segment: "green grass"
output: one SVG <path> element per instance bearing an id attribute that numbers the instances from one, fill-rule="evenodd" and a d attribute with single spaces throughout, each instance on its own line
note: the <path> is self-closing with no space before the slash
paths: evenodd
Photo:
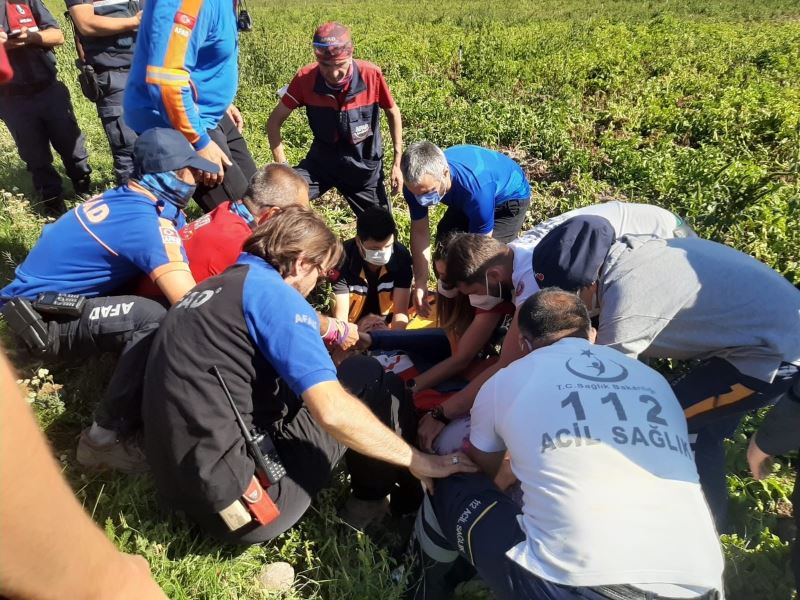
<path id="1" fill-rule="evenodd" d="M 474 0 L 426 5 L 408 0 L 251 2 L 256 29 L 241 38 L 241 83 L 237 103 L 246 117 L 246 136 L 258 164 L 270 159 L 264 128 L 277 89 L 289 81 L 297 68 L 311 61 L 310 34 L 319 22 L 336 18 L 352 26 L 357 56 L 380 64 L 404 116 L 406 142 L 426 138 L 443 146 L 468 142 L 507 150 L 524 165 L 534 188 L 529 224 L 574 207 L 614 196 L 660 204 L 688 217 L 699 233 L 751 253 L 797 283 L 800 276 L 800 6 L 796 1 L 699 0 L 654 2 L 523 1 L 486 3 Z M 58 366 L 34 383 L 39 364 L 20 364 L 41 421 L 79 498 L 121 549 L 146 555 L 158 580 L 171 598 L 261 598 L 255 579 L 262 564 L 281 558 L 292 563 L 300 575 L 292 598 L 398 598 L 399 590 L 390 582 L 392 535 L 375 529 L 364 535 L 337 524 L 333 516 L 346 491 L 346 476 L 342 471 L 300 524 L 274 543 L 237 553 L 203 542 L 185 523 L 158 511 L 149 479 L 83 473 L 74 462 L 75 436 L 87 422 L 108 378 L 111 360 L 105 357 L 86 366 Z M 778 462 L 775 475 L 763 484 L 749 479 L 744 458 L 745 440 L 759 419 L 747 419 L 728 449 L 734 532 L 725 538 L 729 599 L 790 598 L 786 514 L 792 479 L 790 461 Z M 0 283 L 8 280 L 44 225 L 25 201 L 32 188 L 6 131 L 0 134 L 0 189 L 5 189 L 0 216 Z M 61 77 L 70 88 L 78 118 L 87 136 L 98 191 L 112 181 L 111 158 L 95 109 L 80 94 L 75 81 L 74 53 L 70 38 L 58 54 Z M 289 160 L 300 160 L 312 139 L 301 110 L 283 126 Z M 353 217 L 334 196 L 316 204 L 338 233 L 353 233 Z M 401 199 L 394 199 L 402 236 L 407 239 L 409 221 Z M 54 13 L 60 15 L 64 6 L 49 0 Z"/>

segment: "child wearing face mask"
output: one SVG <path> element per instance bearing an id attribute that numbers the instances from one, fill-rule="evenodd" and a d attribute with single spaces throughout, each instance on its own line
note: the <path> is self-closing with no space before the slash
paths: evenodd
<path id="1" fill-rule="evenodd" d="M 378 329 L 405 329 L 408 323 L 408 312 L 412 274 L 411 256 L 407 248 L 397 241 L 397 229 L 391 214 L 385 209 L 378 207 L 369 207 L 357 217 L 356 237 L 344 242 L 345 257 L 340 276 L 333 287 L 335 296 L 333 310 L 335 318 L 357 323 L 360 331 L 366 332 Z"/>

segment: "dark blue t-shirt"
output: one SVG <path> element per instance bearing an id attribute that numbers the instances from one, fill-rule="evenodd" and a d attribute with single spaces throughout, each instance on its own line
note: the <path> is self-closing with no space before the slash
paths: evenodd
<path id="1" fill-rule="evenodd" d="M 514 199 L 528 199 L 531 193 L 529 182 L 521 168 L 515 161 L 501 153 L 472 145 L 460 145 L 443 150 L 449 166 L 452 182 L 451 188 L 442 199 L 442 204 L 462 210 L 469 219 L 469 233 L 487 234 L 494 229 L 494 213 L 496 208 Z M 403 194 L 409 206 L 412 221 L 427 217 L 428 209 L 420 205 L 408 189 L 404 187 Z"/>

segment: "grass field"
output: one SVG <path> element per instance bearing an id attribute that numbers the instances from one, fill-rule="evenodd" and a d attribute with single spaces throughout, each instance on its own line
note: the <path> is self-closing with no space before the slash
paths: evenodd
<path id="1" fill-rule="evenodd" d="M 246 137 L 259 164 L 270 159 L 264 128 L 275 94 L 311 56 L 310 33 L 322 21 L 336 18 L 352 26 L 357 56 L 380 64 L 404 116 L 406 141 L 428 138 L 442 146 L 467 142 L 507 150 L 526 167 L 534 192 L 529 223 L 610 196 L 660 204 L 687 217 L 701 234 L 755 255 L 796 283 L 800 282 L 800 9 L 797 0 L 767 0 L 756 3 L 736 0 L 640 1 L 443 2 L 429 5 L 409 0 L 250 2 L 255 31 L 240 37 L 241 82 L 237 102 L 246 119 Z M 120 548 L 145 555 L 170 599 L 264 598 L 255 580 L 262 564 L 279 559 L 290 561 L 300 575 L 290 598 L 398 598 L 401 590 L 391 581 L 393 532 L 374 529 L 362 534 L 339 524 L 333 516 L 346 491 L 346 473 L 337 473 L 334 487 L 323 493 L 299 525 L 268 546 L 239 551 L 220 548 L 197 538 L 184 522 L 160 514 L 149 479 L 85 473 L 74 463 L 75 436 L 86 423 L 107 379 L 112 360 L 107 357 L 85 365 L 64 365 L 39 373 L 40 365 L 17 361 L 24 386 L 80 500 Z M 733 529 L 723 540 L 726 549 L 728 597 L 735 600 L 791 598 L 792 584 L 788 568 L 789 506 L 792 467 L 787 459 L 777 464 L 774 477 L 759 483 L 748 477 L 743 446 L 759 417 L 748 418 L 729 447 Z M 0 219 L 0 283 L 6 283 L 44 225 L 25 202 L 31 187 L 7 131 L 0 131 L 0 189 L 4 189 Z M 70 87 L 78 118 L 87 136 L 99 191 L 111 182 L 111 157 L 94 108 L 78 92 L 69 30 L 67 44 L 57 52 L 62 78 Z M 290 161 L 301 159 L 311 140 L 303 114 L 295 114 L 283 128 Z M 334 197 L 316 204 L 341 234 L 353 232 L 352 217 Z M 406 237 L 407 214 L 399 198 L 394 209 Z M 61 15 L 63 5 L 47 0 L 54 13 Z M 462 598 L 483 597 L 481 592 L 463 591 Z"/>

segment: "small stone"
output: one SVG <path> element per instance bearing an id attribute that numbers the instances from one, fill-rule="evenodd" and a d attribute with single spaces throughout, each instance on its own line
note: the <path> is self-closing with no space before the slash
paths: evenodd
<path id="1" fill-rule="evenodd" d="M 293 567 L 289 563 L 283 562 L 277 562 L 268 564 L 263 567 L 259 576 L 259 580 L 265 591 L 272 592 L 285 592 L 291 589 L 295 575 Z"/>

